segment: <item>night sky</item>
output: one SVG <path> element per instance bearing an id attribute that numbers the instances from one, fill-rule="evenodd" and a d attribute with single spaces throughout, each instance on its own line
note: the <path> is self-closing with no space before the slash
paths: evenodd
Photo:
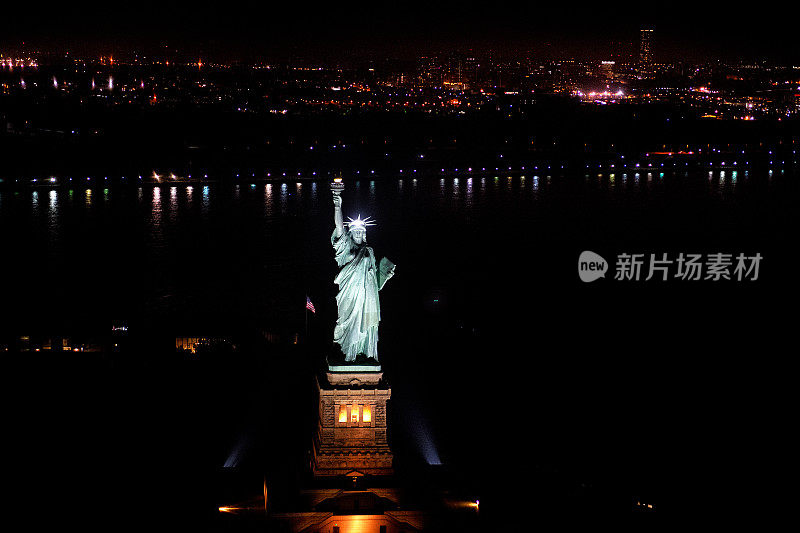
<path id="1" fill-rule="evenodd" d="M 149 0 L 121 5 L 104 2 L 71 2 L 33 14 L 24 4 L 5 6 L 0 21 L 0 46 L 9 47 L 25 42 L 26 46 L 68 49 L 75 52 L 119 51 L 135 47 L 144 51 L 167 46 L 244 59 L 248 56 L 287 57 L 298 55 L 385 54 L 402 57 L 440 48 L 465 47 L 504 49 L 524 49 L 545 54 L 604 55 L 611 41 L 636 43 L 640 24 L 656 24 L 656 59 L 720 57 L 754 59 L 765 57 L 783 61 L 800 60 L 800 47 L 792 37 L 792 18 L 787 15 L 788 4 L 759 4 L 750 8 L 725 2 L 633 2 L 487 2 L 475 5 L 462 2 L 341 2 L 320 4 L 229 1 L 223 2 L 156 2 Z"/>

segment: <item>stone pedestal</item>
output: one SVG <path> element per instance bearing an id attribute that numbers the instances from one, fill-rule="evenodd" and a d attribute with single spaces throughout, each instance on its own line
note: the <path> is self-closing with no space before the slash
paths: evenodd
<path id="1" fill-rule="evenodd" d="M 387 442 L 387 402 L 391 395 L 391 389 L 382 381 L 383 375 L 379 366 L 342 366 L 329 368 L 323 384 L 318 379 L 319 399 L 319 423 L 314 445 L 313 467 L 315 476 L 320 477 L 340 476 L 357 477 L 367 475 L 391 475 L 393 456 Z"/>

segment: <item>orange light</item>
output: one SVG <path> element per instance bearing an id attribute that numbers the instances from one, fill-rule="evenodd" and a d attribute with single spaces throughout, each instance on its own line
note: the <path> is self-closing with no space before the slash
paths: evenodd
<path id="1" fill-rule="evenodd" d="M 351 409 L 351 422 L 357 423 L 359 420 L 359 406 L 357 405 L 353 405 Z"/>
<path id="2" fill-rule="evenodd" d="M 363 407 L 363 411 L 362 418 L 363 422 L 371 422 L 371 408 L 368 404 Z"/>
<path id="3" fill-rule="evenodd" d="M 339 416 L 339 422 L 342 423 L 346 423 L 347 421 L 347 409 L 345 405 L 341 405 L 340 407 Z"/>

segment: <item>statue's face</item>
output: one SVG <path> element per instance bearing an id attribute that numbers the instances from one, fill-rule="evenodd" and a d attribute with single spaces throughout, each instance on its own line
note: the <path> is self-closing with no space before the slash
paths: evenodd
<path id="1" fill-rule="evenodd" d="M 362 228 L 354 228 L 351 232 L 352 239 L 356 244 L 360 244 L 366 241 L 366 231 Z"/>

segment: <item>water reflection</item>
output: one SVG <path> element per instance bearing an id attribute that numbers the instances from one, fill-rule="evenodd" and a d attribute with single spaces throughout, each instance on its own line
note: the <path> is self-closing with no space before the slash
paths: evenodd
<path id="1" fill-rule="evenodd" d="M 178 209 L 178 192 L 176 186 L 172 186 L 170 189 L 170 195 L 169 210 L 168 214 L 170 223 L 174 223 L 177 217 Z"/>
<path id="2" fill-rule="evenodd" d="M 377 198 L 377 180 L 367 180 L 363 192 L 368 194 L 369 208 L 362 206 L 363 211 L 376 213 L 375 204 L 396 198 L 404 202 L 419 191 L 426 207 L 439 208 L 446 214 L 470 215 L 469 210 L 493 204 L 517 209 L 535 197 L 539 201 L 547 202 L 560 197 L 565 177 L 557 173 L 558 189 L 551 191 L 543 182 L 553 178 L 536 175 L 479 175 L 477 179 L 467 173 L 444 177 L 438 175 L 426 176 L 421 172 L 424 182 L 418 183 L 417 178 L 411 178 L 407 186 L 404 178 L 390 177 L 382 185 L 381 198 Z M 597 174 L 596 168 L 586 181 L 578 177 L 585 175 L 582 168 L 577 169 L 575 176 L 581 192 L 596 193 L 610 188 L 617 192 L 632 193 L 640 189 L 649 195 L 663 192 L 674 193 L 676 187 L 701 187 L 706 195 L 721 194 L 724 200 L 739 192 L 739 180 L 749 175 L 746 170 L 741 174 L 729 167 L 723 170 L 705 168 L 686 171 L 682 168 L 671 170 L 669 179 L 658 168 L 653 172 L 643 169 L 646 179 L 640 183 L 641 174 L 619 174 L 620 167 L 614 172 Z M 77 212 L 92 210 L 91 217 L 108 217 L 110 210 L 104 207 L 103 202 L 110 207 L 110 188 L 102 188 L 100 200 L 93 193 L 93 189 L 85 188 L 82 203 L 79 189 L 61 189 L 22 190 L 17 193 L 3 191 L 0 204 L 4 215 L 18 206 L 28 215 L 32 209 L 37 219 L 55 229 Z M 222 186 L 220 200 L 215 196 L 215 208 L 222 211 L 231 205 L 236 208 L 255 210 L 255 217 L 270 218 L 321 202 L 326 206 L 329 196 L 326 181 L 295 182 L 296 201 L 290 206 L 291 197 L 295 192 L 288 191 L 288 183 L 265 183 L 262 197 L 261 184 L 243 183 L 243 198 L 231 204 L 230 185 Z M 194 187 L 190 185 L 172 186 L 163 183 L 144 194 L 144 187 L 137 187 L 137 195 L 141 202 L 141 216 L 152 233 L 157 233 L 159 228 L 172 238 L 172 224 L 200 214 L 194 203 Z M 127 188 L 117 188 L 113 208 L 115 212 L 124 206 L 133 197 Z M 202 213 L 207 214 L 210 208 L 210 185 L 200 185 Z M 169 206 L 162 205 L 162 187 L 169 187 Z M 776 186 L 782 182 L 777 168 L 773 174 Z M 760 184 L 767 172 L 755 173 Z M 392 178 L 397 180 L 396 188 L 390 185 Z M 648 191 L 646 184 L 651 183 L 655 189 Z M 67 238 L 70 232 L 66 231 L 61 234 Z M 751 185 L 745 180 L 742 187 Z"/>
<path id="3" fill-rule="evenodd" d="M 272 190 L 272 184 L 268 183 L 265 187 L 265 214 L 268 218 L 273 215 L 274 208 L 274 204 Z"/>
<path id="4" fill-rule="evenodd" d="M 162 214 L 161 191 L 160 186 L 154 186 L 152 193 L 152 202 L 150 214 L 149 235 L 151 237 L 158 247 L 162 247 L 164 239 L 164 229 L 162 223 Z"/>
<path id="5" fill-rule="evenodd" d="M 289 196 L 287 184 L 282 182 L 281 186 L 280 197 L 280 208 L 281 214 L 286 214 L 288 210 L 288 196 Z"/>
<path id="6" fill-rule="evenodd" d="M 59 207 L 58 194 L 56 190 L 49 191 L 48 218 L 48 228 L 51 238 L 55 238 L 58 236 L 60 227 L 59 222 Z"/>

